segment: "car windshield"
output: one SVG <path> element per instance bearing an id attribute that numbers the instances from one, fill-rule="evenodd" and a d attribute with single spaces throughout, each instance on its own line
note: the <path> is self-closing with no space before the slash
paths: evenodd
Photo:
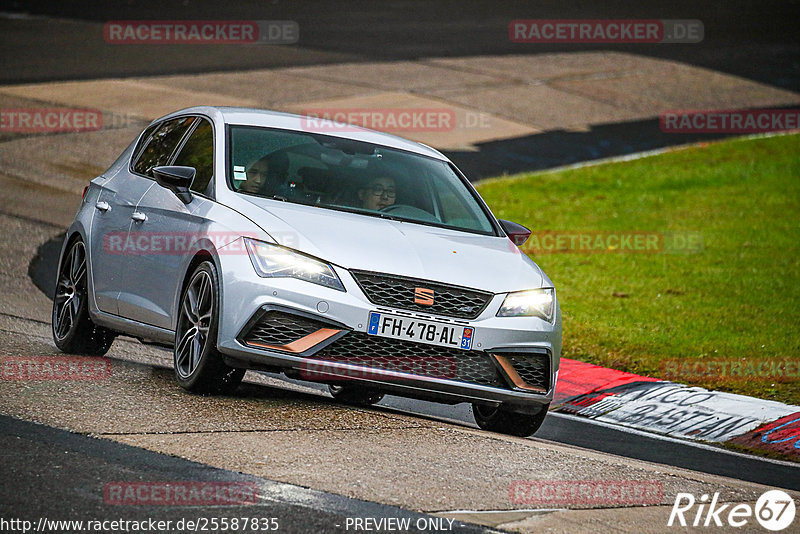
<path id="1" fill-rule="evenodd" d="M 476 197 L 447 162 L 379 145 L 325 135 L 248 126 L 231 126 L 230 131 L 230 155 L 229 182 L 235 191 L 277 200 L 400 220 L 479 233 L 494 234 L 493 225 Z"/>

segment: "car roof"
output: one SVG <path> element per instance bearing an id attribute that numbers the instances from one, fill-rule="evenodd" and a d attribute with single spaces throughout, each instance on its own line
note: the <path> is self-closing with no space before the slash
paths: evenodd
<path id="1" fill-rule="evenodd" d="M 318 133 L 340 138 L 357 140 L 407 151 L 442 160 L 449 161 L 445 156 L 438 151 L 424 144 L 416 142 L 397 136 L 360 127 L 329 121 L 317 127 L 318 119 L 305 116 L 274 111 L 251 108 L 212 106 L 198 106 L 175 111 L 156 120 L 158 121 L 186 114 L 203 114 L 227 124 L 265 127 L 283 129 L 307 133 Z M 335 131 L 340 128 L 346 131 Z"/>

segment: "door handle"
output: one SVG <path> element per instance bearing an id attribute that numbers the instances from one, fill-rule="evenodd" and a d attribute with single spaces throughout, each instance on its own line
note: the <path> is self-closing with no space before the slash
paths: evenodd
<path id="1" fill-rule="evenodd" d="M 147 218 L 146 214 L 139 212 L 133 212 L 133 213 L 130 218 L 136 222 L 144 222 L 148 219 Z"/>
<path id="2" fill-rule="evenodd" d="M 95 204 L 96 209 L 101 210 L 99 211 L 105 212 L 109 210 L 110 206 L 107 202 L 103 201 L 100 201 Z"/>

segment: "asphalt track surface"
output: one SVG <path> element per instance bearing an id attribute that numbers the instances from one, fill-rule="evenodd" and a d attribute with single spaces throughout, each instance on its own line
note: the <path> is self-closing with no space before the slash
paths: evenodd
<path id="1" fill-rule="evenodd" d="M 674 466 L 722 476 L 800 491 L 800 464 L 764 459 L 724 450 L 715 446 L 702 445 L 672 438 L 666 438 L 603 424 L 567 414 L 551 413 L 534 438 L 581 447 L 626 457 Z M 387 396 L 379 405 L 388 409 L 477 428 L 468 405 L 462 404 L 452 406 L 391 396 Z M 57 238 L 42 245 L 35 259 L 30 264 L 29 273 L 36 284 L 46 295 L 51 296 L 53 291 L 51 280 L 55 280 L 55 269 L 61 240 Z M 293 380 L 279 375 L 268 375 L 283 380 L 286 384 L 326 391 L 326 386 Z"/>
<path id="2" fill-rule="evenodd" d="M 800 491 L 800 464 L 754 457 L 711 446 L 629 430 L 566 414 L 551 413 L 534 438 L 581 447 L 626 457 L 674 466 L 722 476 Z M 462 404 L 451 406 L 387 395 L 378 405 L 387 409 L 477 428 L 468 405 Z M 28 272 L 34 282 L 48 297 L 52 296 L 54 289 L 51 281 L 55 279 L 57 261 L 61 243 L 61 235 L 39 247 L 37 255 L 31 263 Z M 291 385 L 327 392 L 327 386 L 289 379 L 283 376 L 264 373 Z"/>
<path id="3" fill-rule="evenodd" d="M 0 490 L 0 516 L 36 520 L 41 517 L 52 519 L 116 519 L 139 520 L 153 518 L 176 521 L 195 517 L 279 517 L 282 532 L 341 532 L 347 518 L 362 517 L 425 518 L 429 516 L 390 506 L 376 504 L 224 470 L 105 440 L 101 440 L 0 415 L 0 450 L 4 451 L 2 474 L 6 482 Z M 542 444 L 561 444 L 664 465 L 667 470 L 674 467 L 792 490 L 800 490 L 800 465 L 745 456 L 712 447 L 616 428 L 568 415 L 550 414 L 533 440 Z M 193 506 L 113 506 L 103 502 L 102 483 L 115 480 L 136 481 L 158 480 L 248 482 L 255 484 L 264 498 L 254 505 L 201 507 Z M 377 413 L 413 415 L 424 421 L 438 421 L 472 429 L 476 428 L 468 404 L 451 406 L 387 396 L 376 408 Z M 45 267 L 55 263 L 47 259 L 56 249 L 57 238 L 42 247 L 28 271 L 44 293 L 53 291 L 45 281 L 54 279 Z M 307 398 L 310 392 L 317 398 L 326 390 L 324 386 L 287 379 L 279 375 L 267 375 L 281 380 L 272 382 L 273 387 L 284 388 L 286 398 Z M 454 531 L 477 532 L 482 528 L 461 523 Z M 257 397 L 274 398 L 277 393 L 264 390 Z M 157 370 L 160 376 L 171 374 L 168 369 Z M 246 389 L 255 391 L 260 387 L 250 383 Z"/>
<path id="4" fill-rule="evenodd" d="M 546 418 L 544 423 L 532 439 L 561 443 L 621 456 L 688 469 L 696 471 L 800 491 L 800 464 L 766 459 L 724 450 L 719 447 L 700 444 L 646 433 L 605 424 L 572 415 L 551 412 Z M 468 405 L 462 404 L 452 406 L 392 396 L 387 396 L 377 405 L 391 410 L 477 428 Z M 302 384 L 290 379 L 285 379 L 289 383 Z M 313 386 L 324 392 L 325 386 Z"/>
<path id="5" fill-rule="evenodd" d="M 347 517 L 389 517 L 410 520 L 411 525 L 440 519 L 395 507 L 358 500 L 266 480 L 148 451 L 143 449 L 85 436 L 0 415 L 0 448 L 3 452 L 3 483 L 0 487 L 0 517 L 31 521 L 35 526 L 41 518 L 54 521 L 78 518 L 84 520 L 172 521 L 175 526 L 181 520 L 197 521 L 203 517 L 278 519 L 279 532 L 347 532 Z M 258 498 L 256 503 L 200 507 L 191 505 L 151 506 L 120 506 L 105 502 L 102 481 L 153 481 L 176 480 L 188 482 L 255 485 Z M 453 522 L 453 532 L 488 532 L 482 527 Z M 411 532 L 425 531 L 412 527 Z"/>
<path id="6" fill-rule="evenodd" d="M 543 3 L 525 1 L 465 2 L 456 0 L 387 2 L 314 0 L 300 2 L 245 0 L 223 4 L 212 0 L 193 0 L 179 3 L 150 0 L 131 2 L 55 2 L 46 0 L 3 0 L 0 5 L 2 11 L 103 23 L 112 20 L 293 20 L 300 26 L 300 39 L 296 47 L 251 47 L 244 51 L 231 46 L 207 46 L 202 54 L 189 54 L 180 47 L 150 47 L 157 57 L 130 47 L 95 46 L 80 31 L 96 32 L 53 20 L 45 33 L 34 23 L 19 24 L 0 35 L 0 49 L 19 53 L 4 54 L 5 67 L 0 74 L 0 84 L 63 79 L 92 79 L 100 77 L 242 69 L 349 61 L 390 60 L 539 52 L 543 53 L 600 50 L 626 51 L 666 59 L 672 59 L 789 89 L 800 89 L 800 69 L 796 22 L 800 7 L 796 0 L 768 0 L 757 2 L 743 0 L 699 2 L 686 0 L 634 2 L 615 0 L 594 3 L 572 0 Z M 508 37 L 508 23 L 518 19 L 700 19 L 705 27 L 704 38 L 700 44 L 538 44 L 533 46 L 511 42 Z M 301 58 L 290 53 L 292 48 L 301 48 L 309 52 Z M 60 50 L 60 42 L 75 45 Z"/>

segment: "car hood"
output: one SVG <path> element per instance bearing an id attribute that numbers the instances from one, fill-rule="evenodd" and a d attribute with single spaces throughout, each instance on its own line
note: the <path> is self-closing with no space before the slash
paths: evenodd
<path id="1" fill-rule="evenodd" d="M 281 244 L 345 268 L 365 270 L 437 281 L 500 293 L 517 290 L 550 286 L 551 282 L 536 264 L 525 255 L 506 237 L 487 236 L 339 211 L 252 197 L 241 199 L 259 210 L 246 209 L 248 216 Z"/>

